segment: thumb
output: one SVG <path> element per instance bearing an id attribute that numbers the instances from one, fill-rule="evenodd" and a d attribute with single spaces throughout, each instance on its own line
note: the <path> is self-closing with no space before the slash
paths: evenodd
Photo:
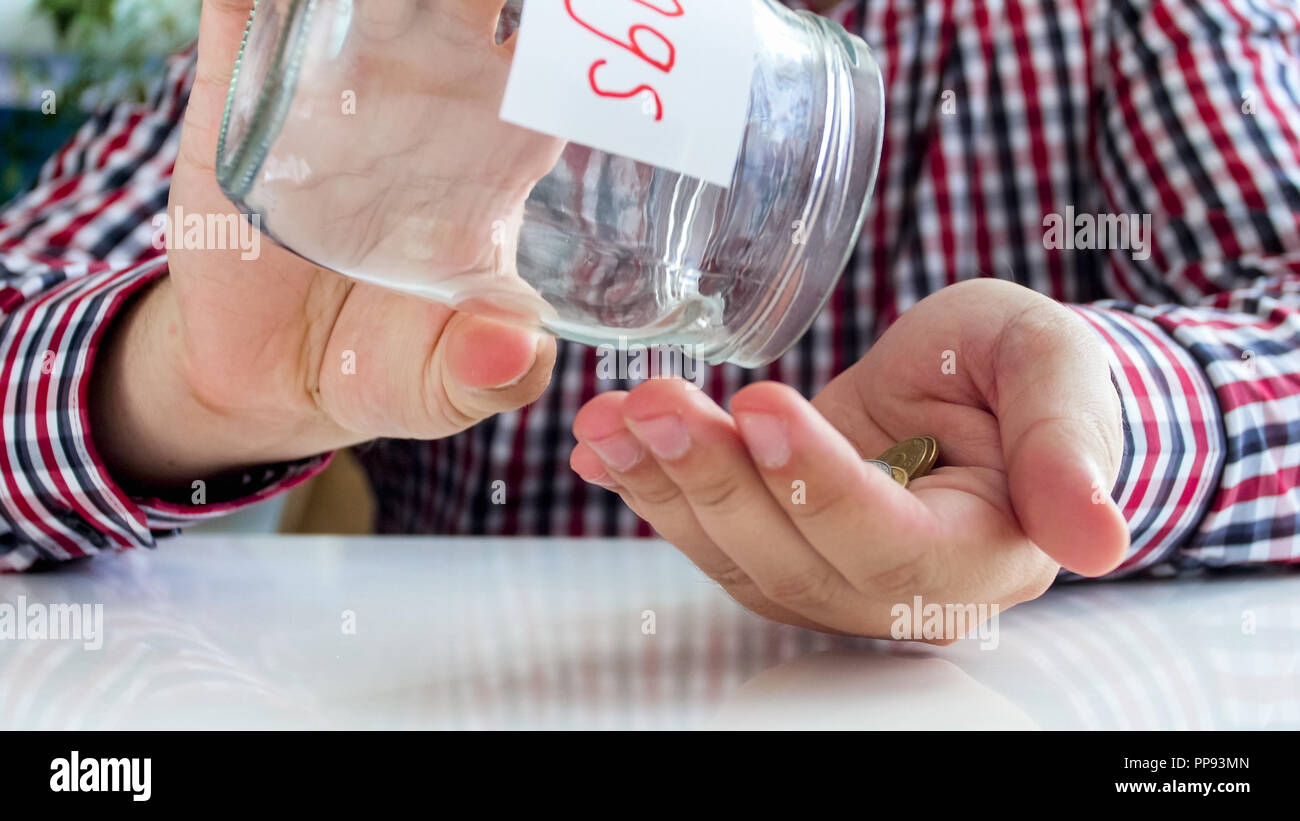
<path id="1" fill-rule="evenodd" d="M 254 0 L 204 0 L 200 16 L 195 75 L 186 109 L 185 126 L 182 135 L 178 170 L 184 175 L 186 163 L 206 172 L 216 156 L 220 125 L 235 65 L 254 4 Z"/>
<path id="2" fill-rule="evenodd" d="M 207 69 L 228 74 L 237 56 L 244 33 L 255 4 L 255 0 L 203 0 L 200 18 L 199 47 L 199 66 L 201 74 Z"/>
<path id="3" fill-rule="evenodd" d="M 1029 539 L 1065 568 L 1085 576 L 1099 576 L 1114 569 L 1123 559 L 1129 545 L 1128 525 L 1110 495 L 1119 471 L 1123 453 L 1123 420 L 1118 396 L 1111 381 L 1107 350 L 1081 319 L 1063 305 L 1044 300 L 1018 315 L 1004 328 L 998 340 L 993 363 L 997 415 L 1013 508 Z"/>
<path id="4" fill-rule="evenodd" d="M 472 423 L 495 414 L 516 409 L 536 400 L 547 387 L 556 355 L 555 339 L 529 330 L 458 312 L 449 321 L 439 341 L 434 363 L 445 395 L 452 408 Z"/>

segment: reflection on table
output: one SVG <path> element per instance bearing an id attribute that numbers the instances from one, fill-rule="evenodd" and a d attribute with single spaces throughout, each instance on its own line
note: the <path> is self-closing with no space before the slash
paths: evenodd
<path id="1" fill-rule="evenodd" d="M 165 542 L 159 550 L 99 558 L 53 572 L 0 578 L 0 602 L 103 604 L 103 646 L 92 651 L 78 641 L 0 639 L 0 727 L 44 729 L 171 728 L 1115 728 L 1300 727 L 1300 574 L 1275 573 L 1143 582 L 1060 585 L 1040 600 L 1001 615 L 996 649 L 982 650 L 974 639 L 946 648 L 826 636 L 768 622 L 745 612 L 668 545 L 642 541 L 379 539 L 259 537 L 191 537 Z"/>

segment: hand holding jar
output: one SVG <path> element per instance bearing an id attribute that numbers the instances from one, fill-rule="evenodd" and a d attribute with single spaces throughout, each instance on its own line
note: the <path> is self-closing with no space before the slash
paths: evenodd
<path id="1" fill-rule="evenodd" d="M 314 0 L 210 0 L 204 5 L 197 74 L 186 117 L 169 209 L 177 216 L 243 215 L 271 239 L 251 261 L 234 249 L 174 247 L 167 255 L 171 274 L 132 307 L 106 347 L 95 405 L 98 447 L 124 481 L 147 485 L 176 483 L 219 470 L 297 458 L 380 437 L 439 439 L 536 398 L 546 384 L 555 346 L 544 331 L 589 343 L 686 344 L 702 359 L 758 365 L 776 358 L 797 340 L 828 298 L 860 231 L 879 156 L 883 110 L 880 74 L 865 45 L 822 17 L 792 12 L 769 0 L 729 0 L 755 39 L 741 67 L 752 67 L 741 141 L 728 187 L 513 125 L 500 118 L 518 40 L 507 36 L 520 5 L 493 0 Z M 583 29 L 599 52 L 591 67 L 678 71 L 704 56 L 683 39 L 706 5 L 632 1 L 582 5 Z M 645 100 L 608 98 L 611 118 L 642 110 Z M 648 20 L 619 28 L 600 12 L 637 14 Z M 651 22 L 671 52 L 649 59 Z M 659 100 L 671 114 L 679 102 L 666 92 Z M 621 75 L 598 76 L 606 90 Z M 191 420 L 183 433 L 168 420 Z"/>
<path id="2" fill-rule="evenodd" d="M 441 438 L 534 400 L 547 386 L 555 353 L 553 339 L 526 329 L 471 316 L 432 301 L 344 278 L 265 241 L 253 258 L 239 248 L 173 242 L 167 256 L 169 273 L 128 306 L 100 346 L 90 409 L 97 451 L 120 481 L 137 493 L 183 486 L 226 470 L 309 456 L 378 437 Z M 344 98 L 330 89 L 331 122 L 347 137 L 329 148 L 347 173 L 283 195 L 292 208 L 330 228 L 321 240 L 341 255 L 363 260 L 400 240 L 383 237 L 375 215 L 388 209 L 432 221 L 434 240 L 424 239 L 428 264 L 446 272 L 472 272 L 490 264 L 497 250 L 471 209 L 518 208 L 531 183 L 558 156 L 559 142 L 501 123 L 490 108 L 480 108 L 468 92 L 457 99 L 431 97 L 417 110 L 408 93 L 414 80 L 389 63 L 411 47 L 401 35 L 409 30 L 406 0 L 369 1 L 356 7 L 353 36 L 373 45 L 364 67 L 378 83 L 356 97 L 356 116 L 343 115 Z M 255 0 L 207 0 L 202 13 L 197 72 L 186 113 L 168 208 L 178 231 L 190 219 L 240 218 L 217 184 L 214 166 L 231 77 Z M 493 41 L 496 17 L 481 2 L 442 3 L 441 43 L 457 67 L 459 81 L 478 91 L 504 82 L 510 49 Z M 478 146 L 425 169 L 426 181 L 443 169 L 438 191 L 402 192 L 376 183 L 387 161 L 367 147 L 381 132 L 432 163 L 431 139 L 443 150 Z M 461 138 L 431 122 L 448 116 Z M 306 99 L 323 113 L 324 90 Z M 275 10 L 276 3 L 260 0 L 258 10 Z M 375 129 L 385 118 L 393 128 Z"/>

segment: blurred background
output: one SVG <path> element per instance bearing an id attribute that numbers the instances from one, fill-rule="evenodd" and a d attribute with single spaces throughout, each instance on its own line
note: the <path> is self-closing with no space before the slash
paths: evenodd
<path id="1" fill-rule="evenodd" d="M 164 56 L 196 38 L 200 0 L 0 0 L 0 201 L 7 201 L 30 184 L 42 162 L 78 128 L 97 104 L 106 100 L 143 99 Z M 55 92 L 53 111 L 49 111 L 48 91 Z"/>
<path id="2" fill-rule="evenodd" d="M 0 0 L 0 203 L 6 203 L 30 187 L 41 165 L 83 124 L 99 104 L 121 100 L 144 101 L 168 55 L 189 45 L 197 36 L 201 0 Z M 368 533 L 373 510 L 369 487 L 353 456 L 341 452 L 328 472 L 290 493 L 247 509 L 238 514 L 195 528 L 203 531 L 260 532 Z"/>

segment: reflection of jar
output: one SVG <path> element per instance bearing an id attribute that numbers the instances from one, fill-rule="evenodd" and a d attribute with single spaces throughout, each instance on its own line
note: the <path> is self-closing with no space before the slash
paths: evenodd
<path id="1" fill-rule="evenodd" d="M 699 358 L 754 367 L 772 361 L 798 340 L 831 292 L 858 236 L 875 178 L 883 128 L 883 93 L 879 69 L 865 44 L 826 19 L 765 0 L 752 2 L 757 45 L 744 140 L 729 188 L 518 128 L 499 119 L 511 54 L 480 31 L 457 31 L 443 0 L 405 4 L 402 21 L 365 21 L 350 0 L 258 0 L 235 73 L 217 160 L 219 184 L 234 203 L 260 217 L 263 231 L 301 256 L 349 276 L 496 317 L 538 326 L 583 343 L 691 344 Z"/>

